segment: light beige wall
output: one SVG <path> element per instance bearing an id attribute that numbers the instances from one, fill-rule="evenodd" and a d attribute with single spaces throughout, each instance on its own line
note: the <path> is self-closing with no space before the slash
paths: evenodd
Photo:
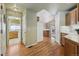
<path id="1" fill-rule="evenodd" d="M 65 26 L 65 18 L 66 12 L 61 12 L 60 15 L 60 26 Z"/>
<path id="2" fill-rule="evenodd" d="M 26 17 L 27 19 L 26 14 L 27 14 L 26 10 L 26 8 L 23 12 L 22 24 L 22 29 L 23 29 L 22 33 L 23 41 L 24 45 L 26 45 L 26 40 L 27 36 L 26 38 L 27 26 L 27 21 Z"/>
<path id="3" fill-rule="evenodd" d="M 32 11 L 34 10 L 28 10 L 27 8 L 27 26 L 26 39 L 26 46 L 29 46 L 36 43 L 37 39 L 37 23 L 36 16 L 36 12 Z"/>

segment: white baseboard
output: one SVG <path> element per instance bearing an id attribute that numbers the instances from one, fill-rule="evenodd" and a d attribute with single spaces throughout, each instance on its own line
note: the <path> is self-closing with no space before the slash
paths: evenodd
<path id="1" fill-rule="evenodd" d="M 31 46 L 35 45 L 40 42 L 44 40 L 43 39 L 38 41 L 37 41 L 34 43 L 26 46 L 27 48 Z"/>
<path id="2" fill-rule="evenodd" d="M 55 42 L 55 38 L 51 37 L 51 42 L 54 43 Z"/>
<path id="3" fill-rule="evenodd" d="M 57 43 L 61 45 L 60 43 L 61 42 L 56 40 Z"/>
<path id="4" fill-rule="evenodd" d="M 55 38 L 51 37 L 51 42 L 54 43 L 55 42 L 59 44 L 60 45 L 61 45 L 59 40 L 58 42 Z"/>
<path id="5" fill-rule="evenodd" d="M 44 39 L 37 41 L 38 42 L 44 41 L 42 40 Z"/>
<path id="6" fill-rule="evenodd" d="M 28 48 L 29 47 L 37 44 L 37 42 L 30 45 L 25 46 Z"/>
<path id="7" fill-rule="evenodd" d="M 39 42 L 43 41 L 43 38 L 39 38 L 39 40 L 37 37 L 37 42 Z"/>

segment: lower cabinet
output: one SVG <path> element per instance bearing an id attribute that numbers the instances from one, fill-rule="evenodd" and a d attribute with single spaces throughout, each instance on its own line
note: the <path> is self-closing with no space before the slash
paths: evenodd
<path id="1" fill-rule="evenodd" d="M 60 42 L 63 47 L 65 43 L 65 41 L 64 36 L 68 34 L 65 33 L 61 33 L 61 37 Z"/>
<path id="2" fill-rule="evenodd" d="M 69 38 L 64 37 L 68 34 L 64 33 L 61 33 L 61 37 L 60 42 L 61 44 L 64 48 L 64 55 L 67 56 L 79 56 L 79 43 L 78 43 L 74 41 Z"/>
<path id="3" fill-rule="evenodd" d="M 78 51 L 79 49 L 77 43 L 74 42 L 66 38 L 65 39 L 65 43 L 64 48 L 65 56 L 75 56 L 79 55 Z"/>

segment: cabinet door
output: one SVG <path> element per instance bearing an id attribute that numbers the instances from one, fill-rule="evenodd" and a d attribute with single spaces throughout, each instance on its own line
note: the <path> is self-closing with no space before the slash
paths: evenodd
<path id="1" fill-rule="evenodd" d="M 77 24 L 78 18 L 78 9 L 76 8 L 74 9 L 68 13 L 67 12 L 66 19 L 66 24 L 67 26 L 73 24 L 71 25 L 76 24 Z"/>
<path id="2" fill-rule="evenodd" d="M 60 42 L 63 47 L 65 45 L 65 41 L 64 36 L 68 34 L 65 33 L 61 33 L 61 37 Z"/>
<path id="3" fill-rule="evenodd" d="M 78 13 L 78 9 L 76 7 L 75 12 L 75 24 L 77 24 L 78 19 L 78 15 L 77 15 Z"/>
<path id="4" fill-rule="evenodd" d="M 77 24 L 77 8 L 76 8 L 70 12 L 70 14 L 71 24 Z"/>
<path id="5" fill-rule="evenodd" d="M 70 17 L 70 13 L 67 13 L 66 16 L 66 26 L 69 26 L 71 23 Z"/>
<path id="6" fill-rule="evenodd" d="M 66 39 L 65 40 L 65 55 L 68 56 L 76 56 L 77 54 L 77 45 L 74 44 L 70 41 Z"/>
<path id="7" fill-rule="evenodd" d="M 61 37 L 61 45 L 64 46 L 65 42 L 64 37 Z"/>
<path id="8" fill-rule="evenodd" d="M 70 13 L 71 24 L 75 24 L 75 11 L 73 9 Z"/>
<path id="9" fill-rule="evenodd" d="M 77 19 L 79 22 L 79 3 L 77 3 Z"/>

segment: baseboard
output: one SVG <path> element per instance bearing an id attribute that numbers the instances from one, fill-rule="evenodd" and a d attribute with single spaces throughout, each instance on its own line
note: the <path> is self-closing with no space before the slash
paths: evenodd
<path id="1" fill-rule="evenodd" d="M 36 43 L 26 46 L 27 48 L 31 46 L 38 44 Z"/>
<path id="2" fill-rule="evenodd" d="M 51 37 L 51 42 L 53 43 L 57 41 L 54 40 L 56 39 Z"/>
<path id="3" fill-rule="evenodd" d="M 36 41 L 39 42 L 44 41 L 42 40 L 38 40 L 40 41 Z"/>
<path id="4" fill-rule="evenodd" d="M 42 39 L 43 40 L 35 41 L 37 42 L 26 46 L 27 48 L 31 46 L 35 45 L 40 42 L 44 40 Z"/>
<path id="5" fill-rule="evenodd" d="M 61 45 L 60 42 L 53 38 L 51 38 L 51 42 L 53 43 L 57 43 L 57 44 Z"/>
<path id="6" fill-rule="evenodd" d="M 59 41 L 56 41 L 56 44 L 57 42 L 60 46 L 61 45 Z"/>

